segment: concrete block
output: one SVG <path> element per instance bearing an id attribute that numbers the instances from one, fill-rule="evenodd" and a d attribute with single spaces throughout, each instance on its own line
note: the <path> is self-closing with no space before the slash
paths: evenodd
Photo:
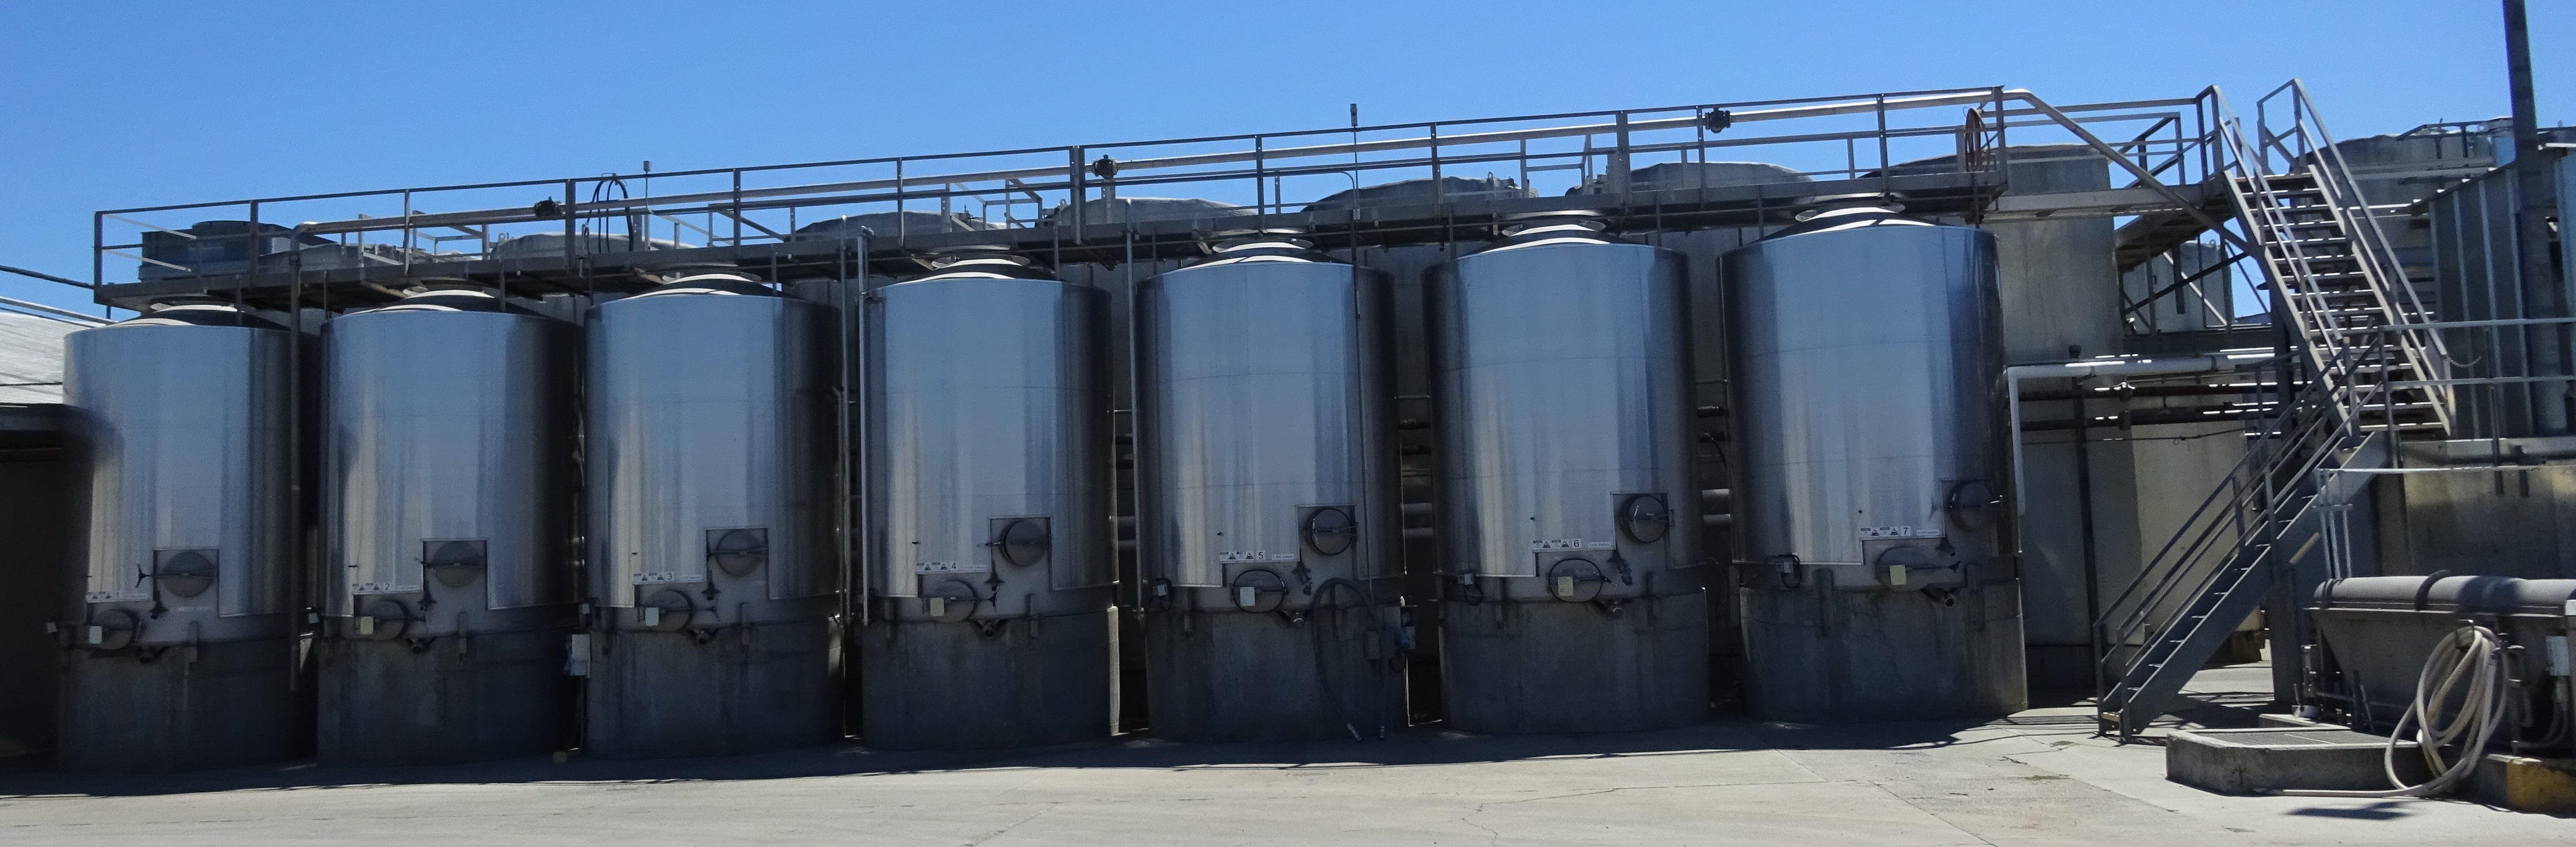
<path id="1" fill-rule="evenodd" d="M 2503 754 L 2489 754 L 2473 774 L 2461 793 L 2478 802 L 2525 812 L 2565 816 L 2576 815 L 2576 759 L 2544 759 Z"/>
<path id="2" fill-rule="evenodd" d="M 2384 766 L 2386 738 L 2337 728 L 2313 727 L 2267 727 L 2263 728 L 2176 731 L 2168 738 L 2166 758 L 2168 780 L 2222 794 L 2263 794 L 2285 789 L 2334 790 L 2371 790 L 2391 788 Z M 2404 742 L 2397 759 L 2401 774 L 2412 782 L 2424 778 L 2412 742 Z"/>

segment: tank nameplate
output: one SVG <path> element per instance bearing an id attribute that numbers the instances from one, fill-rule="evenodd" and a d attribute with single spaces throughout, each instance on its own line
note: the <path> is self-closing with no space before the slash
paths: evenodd
<path id="1" fill-rule="evenodd" d="M 632 584 L 692 583 L 706 581 L 702 573 L 696 574 L 674 571 L 659 571 L 657 572 L 636 572 L 632 578 Z"/>
<path id="2" fill-rule="evenodd" d="M 138 567 L 135 581 L 121 590 L 89 591 L 85 593 L 86 602 L 96 603 L 102 602 L 138 601 L 151 599 L 151 591 L 146 582 L 147 578 Z M 97 578 L 92 577 L 93 584 Z"/>
<path id="3" fill-rule="evenodd" d="M 1615 542 L 1610 540 L 1588 540 L 1580 538 L 1553 538 L 1531 540 L 1529 549 L 1533 552 L 1566 551 L 1571 550 L 1606 550 L 1615 548 Z"/>
<path id="4" fill-rule="evenodd" d="M 1944 535 L 1941 526 L 1887 526 L 1885 527 L 1861 527 L 1858 532 L 1858 538 L 1866 540 L 1901 538 L 1938 538 Z"/>
<path id="5" fill-rule="evenodd" d="M 1221 564 L 1249 562 L 1291 562 L 1299 560 L 1298 554 L 1293 551 L 1280 552 L 1256 550 L 1252 551 L 1219 551 L 1217 561 Z"/>
<path id="6" fill-rule="evenodd" d="M 403 593 L 415 593 L 421 591 L 421 586 L 417 584 L 405 585 L 392 582 L 371 582 L 367 583 L 353 583 L 350 590 L 353 595 L 392 594 Z"/>
<path id="7" fill-rule="evenodd" d="M 957 561 L 932 561 L 928 562 L 914 562 L 912 571 L 917 575 L 949 573 L 989 572 L 991 568 L 989 562 Z"/>

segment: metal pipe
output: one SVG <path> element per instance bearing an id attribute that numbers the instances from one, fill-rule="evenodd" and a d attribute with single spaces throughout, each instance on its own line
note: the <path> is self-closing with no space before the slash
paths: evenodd
<path id="1" fill-rule="evenodd" d="M 85 314 L 14 298 L 0 297 L 0 306 L 16 309 L 32 313 L 39 317 L 93 325 L 105 325 L 113 322 L 109 319 L 99 316 Z"/>
<path id="2" fill-rule="evenodd" d="M 2230 371 L 2279 358 L 2273 352 L 2223 351 L 2215 354 L 2170 359 L 2126 358 L 2089 359 L 2052 363 L 2039 363 L 2009 366 L 2004 370 L 2007 396 L 2020 397 L 2019 381 L 2023 379 L 2058 378 L 2085 378 L 2096 376 L 2181 375 Z M 2013 501 L 2016 516 L 2026 514 L 2026 479 L 2021 439 L 2016 434 L 2024 430 L 2020 403 L 2008 403 L 2012 440 Z"/>
<path id="3" fill-rule="evenodd" d="M 2025 422 L 2021 427 L 2020 432 L 2036 432 L 2105 427 L 2124 429 L 2140 426 L 2193 423 L 2213 423 L 2237 421 L 2248 415 L 2262 415 L 2274 413 L 2280 408 L 2276 405 L 2265 403 L 2250 403 L 2240 405 L 2179 407 L 2137 410 L 2111 415 Z"/>
<path id="4" fill-rule="evenodd" d="M 2098 619 L 2101 615 L 2099 567 L 2094 501 L 2089 453 L 2090 447 L 2085 418 L 2087 411 L 2085 400 L 2077 400 L 2073 447 L 2075 461 L 2080 551 L 2087 619 Z M 2097 635 L 2088 639 L 2088 652 L 2097 656 L 2102 652 Z M 2093 671 L 2097 687 L 2104 682 L 2098 661 Z M 2017 451 L 2021 436 L 2017 431 L 2012 435 Z"/>
<path id="5" fill-rule="evenodd" d="M 2209 396 L 2226 396 L 2258 393 L 2274 387 L 2270 382 L 2234 383 L 2217 385 L 2195 384 L 2171 386 L 2145 386 L 2123 385 L 2065 390 L 2031 390 L 2022 392 L 2019 396 L 2021 402 L 2042 402 L 2110 398 Z"/>
<path id="6" fill-rule="evenodd" d="M 5 265 L 0 265 L 0 272 L 10 273 L 90 290 L 94 285 L 63 277 L 23 268 Z"/>

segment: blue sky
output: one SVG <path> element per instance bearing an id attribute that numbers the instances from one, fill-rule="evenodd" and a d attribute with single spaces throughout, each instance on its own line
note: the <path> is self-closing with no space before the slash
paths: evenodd
<path id="1" fill-rule="evenodd" d="M 0 16 L 0 262 L 86 279 L 94 209 L 419 185 L 632 172 L 642 159 L 663 170 L 1340 126 L 1352 101 L 1377 123 L 1998 84 L 2028 88 L 2057 103 L 2187 96 L 2212 83 L 2247 98 L 2295 76 L 2306 79 L 2338 136 L 2397 131 L 2428 121 L 2490 118 L 2507 111 L 2498 4 L 2487 2 L 1809 2 L 1531 2 L 1073 3 L 439 2 L 9 3 Z M 2541 0 L 2532 7 L 2543 122 L 2576 119 L 2576 3 Z M 87 304 L 84 291 L 0 276 L 0 294 L 65 305 Z M 2304 45 L 2266 40 L 2303 32 Z"/>

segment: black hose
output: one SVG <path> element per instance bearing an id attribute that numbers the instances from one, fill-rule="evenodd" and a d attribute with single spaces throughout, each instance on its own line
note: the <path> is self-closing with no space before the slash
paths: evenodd
<path id="1" fill-rule="evenodd" d="M 1308 621 L 1314 643 L 1315 664 L 1327 703 L 1338 701 L 1333 681 L 1334 676 L 1326 659 L 1327 644 L 1320 616 L 1326 608 L 1331 591 L 1337 587 L 1346 588 L 1358 596 L 1362 604 L 1359 608 L 1367 624 L 1371 643 L 1384 640 L 1383 622 L 1378 618 L 1378 608 L 1371 593 L 1360 583 L 1344 577 L 1333 577 L 1318 583 L 1313 592 Z M 1384 719 L 1384 673 L 1371 673 L 1371 697 L 1366 708 L 1376 716 L 1377 738 L 1384 739 L 1387 731 Z M 1357 742 L 1366 740 L 1356 727 L 1357 722 L 1345 719 L 1345 728 Z"/>

